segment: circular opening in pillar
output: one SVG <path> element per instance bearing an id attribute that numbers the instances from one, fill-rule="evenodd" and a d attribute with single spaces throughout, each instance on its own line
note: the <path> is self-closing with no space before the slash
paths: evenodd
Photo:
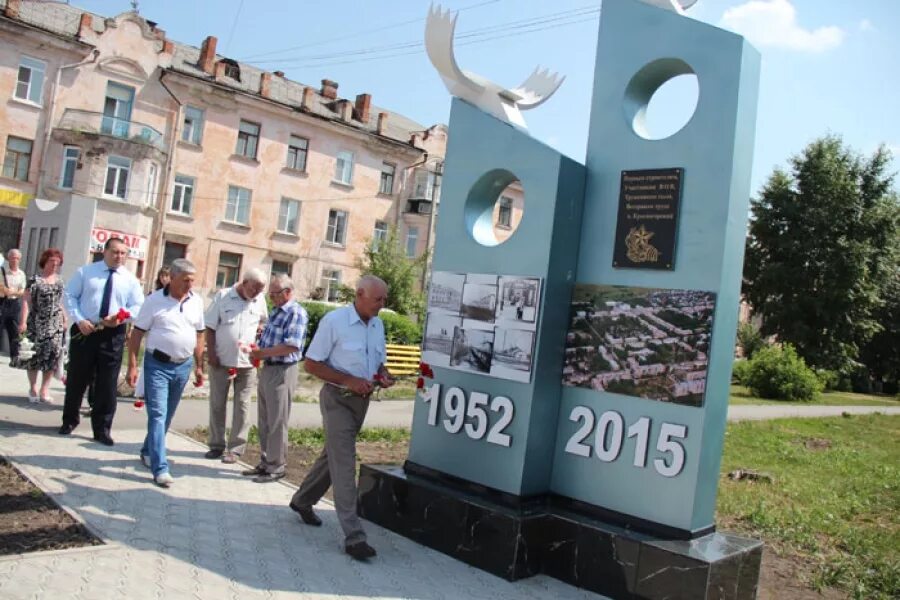
<path id="1" fill-rule="evenodd" d="M 667 58 L 656 60 L 644 66 L 631 80 L 626 89 L 623 108 L 626 120 L 637 135 L 648 140 L 661 140 L 673 136 L 689 123 L 695 112 L 699 101 L 700 90 L 698 77 L 690 66 L 680 59 Z"/>
<path id="2" fill-rule="evenodd" d="M 475 241 L 484 246 L 491 247 L 501 244 L 508 240 L 518 228 L 524 215 L 524 191 L 520 181 L 513 173 L 504 169 L 496 169 L 483 174 L 471 189 L 467 198 L 464 211 L 466 228 Z"/>

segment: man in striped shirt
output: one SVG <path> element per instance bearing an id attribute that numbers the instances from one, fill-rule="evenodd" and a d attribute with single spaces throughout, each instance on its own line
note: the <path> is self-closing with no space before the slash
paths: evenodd
<path id="1" fill-rule="evenodd" d="M 250 351 L 250 358 L 263 361 L 264 365 L 258 379 L 258 427 L 261 456 L 257 467 L 241 472 L 246 476 L 254 476 L 253 481 L 260 483 L 276 481 L 284 477 L 285 473 L 289 418 L 292 401 L 298 378 L 298 363 L 301 359 L 308 318 L 307 311 L 293 299 L 294 283 L 285 273 L 273 276 L 269 285 L 268 294 L 274 306 L 259 342 L 259 348 Z"/>

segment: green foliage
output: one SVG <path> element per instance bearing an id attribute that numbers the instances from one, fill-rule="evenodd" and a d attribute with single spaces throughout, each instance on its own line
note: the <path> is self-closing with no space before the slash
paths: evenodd
<path id="1" fill-rule="evenodd" d="M 798 401 L 793 403 L 783 400 L 768 400 L 756 396 L 747 388 L 743 385 L 733 384 L 730 388 L 729 405 L 779 405 L 792 404 L 834 406 L 887 406 L 900 408 L 900 397 L 864 394 L 842 391 L 822 392 L 814 400 L 807 402 Z"/>
<path id="2" fill-rule="evenodd" d="M 400 443 L 409 441 L 410 433 L 409 429 L 395 428 L 362 428 L 356 439 L 365 442 L 377 442 Z M 324 445 L 325 437 L 324 428 L 319 428 L 290 428 L 288 432 L 289 443 L 296 446 L 304 446 L 320 450 Z M 252 425 L 248 437 L 248 441 L 253 444 L 258 444 L 259 440 L 257 427 Z"/>
<path id="3" fill-rule="evenodd" d="M 357 267 L 362 273 L 374 275 L 385 281 L 389 288 L 388 299 L 385 307 L 403 315 L 413 315 L 420 316 L 424 314 L 424 296 L 419 290 L 422 274 L 428 259 L 428 252 L 415 259 L 408 258 L 399 240 L 396 228 L 391 228 L 386 238 L 380 241 L 372 240 L 364 251 L 362 258 L 357 262 Z"/>
<path id="4" fill-rule="evenodd" d="M 387 343 L 395 344 L 416 345 L 420 344 L 422 337 L 422 327 L 407 317 L 393 312 L 385 311 L 381 311 L 379 316 L 383 322 L 385 330 L 385 336 Z"/>
<path id="5" fill-rule="evenodd" d="M 308 316 L 308 321 L 305 346 L 309 345 L 322 317 L 329 312 L 337 308 L 337 306 L 316 301 L 304 301 L 300 303 L 307 312 Z"/>
<path id="6" fill-rule="evenodd" d="M 760 349 L 766 346 L 767 342 L 761 333 L 758 327 L 749 322 L 739 323 L 737 331 L 737 342 L 742 351 L 744 358 L 750 359 Z"/>
<path id="7" fill-rule="evenodd" d="M 719 489 L 717 515 L 722 528 L 764 539 L 767 546 L 778 554 L 799 556 L 798 564 L 810 564 L 813 584 L 836 586 L 846 591 L 849 598 L 894 599 L 900 586 L 900 482 L 900 416 L 867 415 L 847 418 L 791 419 L 730 423 L 727 430 L 721 472 L 727 473 L 737 469 L 749 469 L 770 474 L 774 481 L 766 485 L 723 479 Z M 807 445 L 813 439 L 821 443 Z"/>
<path id="8" fill-rule="evenodd" d="M 900 378 L 900 267 L 888 279 L 883 287 L 882 304 L 875 310 L 875 318 L 882 327 L 862 349 L 860 359 L 867 369 L 869 377 L 876 382 L 876 391 L 898 394 L 898 378 Z M 900 251 L 897 251 L 895 264 L 900 264 Z M 884 383 L 884 389 L 877 389 L 880 383 Z"/>
<path id="9" fill-rule="evenodd" d="M 841 379 L 840 374 L 836 372 L 825 369 L 816 369 L 815 372 L 816 376 L 820 383 L 823 391 L 829 392 L 838 389 Z"/>
<path id="10" fill-rule="evenodd" d="M 900 230 L 900 203 L 893 189 L 893 176 L 888 170 L 892 155 L 884 146 L 866 159 L 845 146 L 840 137 L 831 135 L 814 141 L 790 161 L 790 172 L 776 170 L 753 202 L 744 273 L 744 292 L 755 313 L 762 317 L 762 334 L 793 344 L 809 365 L 848 374 L 855 368 L 862 348 L 884 327 L 876 312 L 883 303 L 884 287 L 896 273 Z"/>
<path id="11" fill-rule="evenodd" d="M 740 385 L 746 385 L 749 376 L 750 368 L 750 361 L 745 359 L 734 360 L 732 374 L 732 381 Z"/>
<path id="12" fill-rule="evenodd" d="M 770 346 L 759 350 L 749 362 L 749 371 L 746 376 L 746 384 L 753 393 L 763 398 L 782 400 L 812 401 L 821 390 L 822 386 L 816 375 L 805 363 L 790 343 L 783 346 Z"/>

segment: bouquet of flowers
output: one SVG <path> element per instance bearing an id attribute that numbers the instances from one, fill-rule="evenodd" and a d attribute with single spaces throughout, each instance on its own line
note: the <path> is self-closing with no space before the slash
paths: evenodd
<path id="1" fill-rule="evenodd" d="M 116 319 L 116 326 L 120 325 L 132 317 L 131 313 L 124 308 L 120 308 L 115 315 Z M 103 331 L 107 326 L 101 321 L 94 324 L 94 331 Z M 76 340 L 86 337 L 79 331 L 73 335 L 72 340 Z"/>

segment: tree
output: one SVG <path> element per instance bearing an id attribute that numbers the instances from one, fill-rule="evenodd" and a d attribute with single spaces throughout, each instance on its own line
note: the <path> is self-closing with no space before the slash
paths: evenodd
<path id="1" fill-rule="evenodd" d="M 422 271 L 427 263 L 428 255 L 427 251 L 417 258 L 411 259 L 406 256 L 405 250 L 400 244 L 396 228 L 391 228 L 384 240 L 373 239 L 366 248 L 362 256 L 357 262 L 356 266 L 362 273 L 375 275 L 385 281 L 389 289 L 386 307 L 401 314 L 421 316 L 424 310 L 424 296 L 418 289 Z M 350 296 L 348 300 L 352 300 L 354 292 L 349 290 Z"/>
<path id="2" fill-rule="evenodd" d="M 830 135 L 810 143 L 801 154 L 791 158 L 791 173 L 776 169 L 764 187 L 760 197 L 752 202 L 752 213 L 744 271 L 744 292 L 754 311 L 762 317 L 762 333 L 792 344 L 809 365 L 848 374 L 857 367 L 861 348 L 883 329 L 876 312 L 881 305 L 885 285 L 897 271 L 896 248 L 900 218 L 897 195 L 892 188 L 894 176 L 886 171 L 892 156 L 883 146 L 867 159 L 846 148 L 839 136 Z"/>

